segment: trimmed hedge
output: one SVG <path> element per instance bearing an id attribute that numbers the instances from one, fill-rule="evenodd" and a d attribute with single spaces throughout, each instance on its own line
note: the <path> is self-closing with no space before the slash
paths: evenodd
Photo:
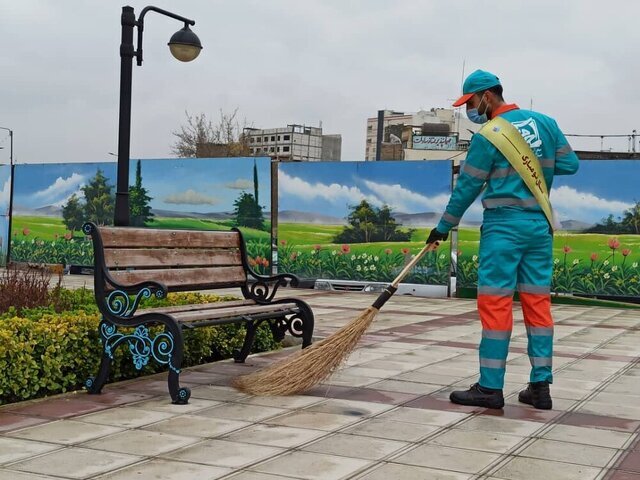
<path id="1" fill-rule="evenodd" d="M 8 403 L 60 393 L 81 388 L 86 378 L 96 375 L 103 349 L 97 329 L 101 318 L 95 305 L 92 292 L 80 289 L 76 291 L 61 291 L 71 309 L 57 314 L 53 307 L 42 307 L 22 310 L 19 316 L 13 308 L 0 316 L 0 404 Z M 244 325 L 235 324 L 194 329 L 184 332 L 185 345 L 183 367 L 190 366 L 231 357 L 234 350 L 241 348 L 245 332 Z M 124 344 L 116 350 L 111 368 L 110 381 L 122 380 L 167 370 L 165 366 L 152 361 L 140 370 L 135 369 L 129 349 Z M 231 298 L 190 293 L 186 294 L 170 294 L 167 300 L 149 300 L 141 308 L 169 305 L 177 305 L 223 301 Z M 272 350 L 280 345 L 273 340 L 269 326 L 263 323 L 257 333 L 253 352 Z M 151 333 L 161 332 L 162 327 L 153 327 Z M 118 329 L 123 333 L 133 329 Z"/>

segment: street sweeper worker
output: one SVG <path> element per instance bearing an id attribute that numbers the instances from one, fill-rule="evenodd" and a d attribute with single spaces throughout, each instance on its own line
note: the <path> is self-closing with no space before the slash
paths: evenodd
<path id="1" fill-rule="evenodd" d="M 462 96 L 454 103 L 455 107 L 466 105 L 467 116 L 472 122 L 486 125 L 473 137 L 457 182 L 442 218 L 426 240 L 428 244 L 447 239 L 449 231 L 459 224 L 462 216 L 485 187 L 482 199 L 484 210 L 479 251 L 478 290 L 477 304 L 482 327 L 482 336 L 479 348 L 479 381 L 466 390 L 451 392 L 450 399 L 453 403 L 491 408 L 504 407 L 503 389 L 507 355 L 513 324 L 512 302 L 515 290 L 519 293 L 528 339 L 528 353 L 531 365 L 530 381 L 526 389 L 519 393 L 519 401 L 541 409 L 551 409 L 552 403 L 549 386 L 552 382 L 553 323 L 550 305 L 550 287 L 552 275 L 552 247 L 554 223 L 548 196 L 555 175 L 570 175 L 578 171 L 579 161 L 554 119 L 537 112 L 520 109 L 517 105 L 504 103 L 502 86 L 497 75 L 478 69 L 465 79 Z"/>

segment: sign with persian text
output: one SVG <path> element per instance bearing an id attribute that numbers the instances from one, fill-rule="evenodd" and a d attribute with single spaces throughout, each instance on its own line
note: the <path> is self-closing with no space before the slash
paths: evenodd
<path id="1" fill-rule="evenodd" d="M 417 135 L 413 135 L 413 149 L 422 150 L 456 150 L 457 137 L 453 136 L 437 136 Z"/>

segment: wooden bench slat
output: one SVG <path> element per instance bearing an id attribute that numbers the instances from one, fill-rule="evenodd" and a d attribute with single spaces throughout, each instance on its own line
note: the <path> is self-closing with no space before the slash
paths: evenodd
<path id="1" fill-rule="evenodd" d="M 240 237 L 237 232 L 229 231 L 205 231 L 173 230 L 121 227 L 100 227 L 100 233 L 105 249 L 112 248 L 160 248 L 164 247 L 185 248 L 239 248 L 240 242 Z"/>
<path id="2" fill-rule="evenodd" d="M 114 280 L 123 285 L 131 285 L 146 281 L 154 281 L 162 283 L 170 289 L 173 287 L 178 287 L 182 289 L 190 287 L 209 287 L 214 288 L 218 285 L 243 285 L 246 281 L 246 275 L 242 266 L 228 267 L 190 268 L 144 270 L 120 271 L 111 271 L 110 273 Z"/>
<path id="3" fill-rule="evenodd" d="M 240 250 L 179 249 L 161 248 L 149 249 L 114 248 L 105 250 L 105 263 L 108 268 L 119 267 L 141 267 L 184 266 L 238 266 L 242 264 Z"/>
<path id="4" fill-rule="evenodd" d="M 243 306 L 256 305 L 255 300 L 239 300 L 237 301 L 224 301 L 200 304 L 195 304 L 166 307 L 160 307 L 141 309 L 136 312 L 137 315 L 158 312 L 171 314 L 181 312 L 188 312 L 201 310 Z"/>
<path id="5" fill-rule="evenodd" d="M 274 313 L 274 315 L 281 314 L 298 307 L 295 303 L 282 303 L 284 304 L 258 305 L 242 307 L 235 307 L 215 309 L 211 309 L 189 312 L 178 312 L 171 315 L 180 323 L 185 323 L 203 320 L 212 320 L 247 315 L 262 313 Z"/>

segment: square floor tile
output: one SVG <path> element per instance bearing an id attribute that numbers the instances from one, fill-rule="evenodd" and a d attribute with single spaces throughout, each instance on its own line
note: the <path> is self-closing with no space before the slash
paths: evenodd
<path id="1" fill-rule="evenodd" d="M 493 474 L 493 476 L 500 479 L 515 480 L 534 480 L 547 479 L 578 480 L 595 480 L 602 469 L 579 465 L 521 457 L 516 457 Z"/>
<path id="2" fill-rule="evenodd" d="M 8 470 L 0 469 L 0 480 L 54 480 L 57 478 L 43 475 L 38 475 L 31 473 L 24 473 L 13 470 Z"/>
<path id="3" fill-rule="evenodd" d="M 212 418 L 196 415 L 183 415 L 153 424 L 144 428 L 146 430 L 161 432 L 182 436 L 189 436 L 205 438 L 211 438 L 231 432 L 250 425 L 250 423 L 241 421 Z"/>
<path id="4" fill-rule="evenodd" d="M 100 477 L 101 480 L 193 480 L 214 480 L 220 478 L 233 472 L 231 468 L 226 468 L 190 463 L 177 462 L 159 459 L 155 459 L 149 462 L 142 463 L 128 467 L 112 474 Z"/>
<path id="5" fill-rule="evenodd" d="M 270 458 L 279 454 L 285 451 L 284 449 L 266 446 L 252 445 L 244 443 L 216 440 L 208 440 L 193 446 L 187 447 L 182 450 L 163 455 L 164 458 L 186 462 L 199 463 L 208 465 L 238 469 L 245 467 L 256 462 Z"/>
<path id="6" fill-rule="evenodd" d="M 257 424 L 237 432 L 226 435 L 222 439 L 233 441 L 244 442 L 254 444 L 279 447 L 288 448 L 296 447 L 309 442 L 327 434 L 325 431 L 280 426 L 274 425 Z"/>
<path id="7" fill-rule="evenodd" d="M 9 433 L 7 436 L 32 440 L 63 444 L 68 445 L 79 443 L 120 432 L 124 429 L 121 428 L 85 423 L 72 420 L 62 420 Z"/>
<path id="8" fill-rule="evenodd" d="M 359 421 L 359 417 L 318 412 L 303 411 L 299 411 L 278 417 L 270 419 L 264 421 L 264 423 L 269 424 L 285 426 L 330 431 L 336 430 Z"/>
<path id="9" fill-rule="evenodd" d="M 631 433 L 627 433 L 604 429 L 580 427 L 568 425 L 557 425 L 543 435 L 544 438 L 555 440 L 612 448 L 622 448 L 625 443 L 631 437 Z"/>
<path id="10" fill-rule="evenodd" d="M 476 473 L 497 460 L 501 456 L 496 454 L 484 452 L 480 452 L 458 448 L 442 447 L 438 445 L 421 445 L 393 459 L 393 463 L 401 463 L 457 472 L 468 473 Z"/>
<path id="11" fill-rule="evenodd" d="M 461 473 L 408 465 L 387 463 L 357 478 L 359 480 L 465 480 L 471 478 L 468 474 Z"/>
<path id="12" fill-rule="evenodd" d="M 331 455 L 346 456 L 371 460 L 379 460 L 409 445 L 408 443 L 385 439 L 381 439 L 363 436 L 344 434 L 336 434 L 320 440 L 309 445 L 302 449 L 306 451 Z"/>
<path id="13" fill-rule="evenodd" d="M 239 402 L 254 405 L 261 405 L 269 407 L 289 409 L 296 409 L 303 408 L 327 399 L 323 397 L 309 396 L 271 396 L 261 397 L 248 397 L 239 401 Z"/>
<path id="14" fill-rule="evenodd" d="M 391 405 L 387 405 L 378 403 L 349 400 L 332 399 L 304 408 L 305 411 L 327 413 L 358 417 L 366 417 L 379 414 L 390 409 L 395 408 Z"/>
<path id="15" fill-rule="evenodd" d="M 411 423 L 431 425 L 439 426 L 443 426 L 458 422 L 469 416 L 464 413 L 452 412 L 417 408 L 405 407 L 400 407 L 396 409 L 382 414 L 378 418 L 383 419 Z"/>
<path id="16" fill-rule="evenodd" d="M 393 463 L 399 463 L 467 473 L 477 473 L 501 457 L 497 454 L 446 447 L 435 445 L 421 445 L 416 448 L 393 459 Z"/>
<path id="17" fill-rule="evenodd" d="M 229 478 L 228 480 L 284 480 L 280 475 L 273 475 L 249 471 L 245 471 L 240 473 Z M 297 478 L 295 477 L 287 477 L 288 480 Z"/>
<path id="18" fill-rule="evenodd" d="M 391 379 L 389 380 L 385 380 L 369 385 L 369 387 L 378 390 L 424 395 L 434 392 L 442 388 L 441 386 L 424 383 L 405 381 Z"/>
<path id="19" fill-rule="evenodd" d="M 134 404 L 136 408 L 140 408 L 146 410 L 152 410 L 177 414 L 189 414 L 221 404 L 222 402 L 215 401 L 198 398 L 190 398 L 188 404 L 184 405 L 178 405 L 172 404 L 170 398 L 164 397 Z"/>
<path id="20" fill-rule="evenodd" d="M 515 435 L 518 436 L 528 436 L 532 435 L 537 431 L 544 427 L 544 423 L 533 422 L 524 420 L 506 419 L 489 415 L 479 415 L 457 425 L 456 428 L 464 430 L 477 430 L 489 432 Z"/>
<path id="21" fill-rule="evenodd" d="M 344 430 L 344 433 L 346 433 L 378 438 L 412 442 L 417 441 L 439 430 L 439 426 L 394 421 L 381 418 L 374 418 Z"/>
<path id="22" fill-rule="evenodd" d="M 584 465 L 596 467 L 604 467 L 617 454 L 617 450 L 613 449 L 588 445 L 583 445 L 544 439 L 538 439 L 522 451 L 519 452 L 519 456 L 526 457 Z"/>
<path id="23" fill-rule="evenodd" d="M 124 428 L 137 428 L 174 417 L 176 414 L 151 410 L 145 410 L 140 408 L 128 407 L 119 407 L 92 414 L 76 417 L 74 420 L 95 424 L 107 425 Z"/>
<path id="24" fill-rule="evenodd" d="M 34 441 L 20 439 L 16 438 L 0 437 L 0 464 L 14 462 L 62 448 L 62 446 L 49 443 L 45 443 Z"/>
<path id="25" fill-rule="evenodd" d="M 288 412 L 289 410 L 277 408 L 236 403 L 222 405 L 199 411 L 197 416 L 202 416 L 214 418 L 234 420 L 239 420 L 247 422 L 256 422 Z"/>
<path id="26" fill-rule="evenodd" d="M 115 470 L 142 460 L 141 457 L 130 455 L 108 452 L 98 452 L 88 449 L 71 447 L 29 460 L 11 465 L 11 469 L 27 472 L 65 477 L 76 479 L 81 479 Z"/>
<path id="27" fill-rule="evenodd" d="M 192 388 L 191 393 L 192 393 L 191 398 L 197 398 L 223 402 L 232 402 L 247 398 L 249 396 L 230 387 L 207 385 L 209 386 L 200 386 Z"/>
<path id="28" fill-rule="evenodd" d="M 490 452 L 503 454 L 512 449 L 517 445 L 525 440 L 525 437 L 501 434 L 492 432 L 472 431 L 468 431 L 456 429 L 452 429 L 429 440 L 428 444 L 447 446 L 451 447 Z"/>
<path id="29" fill-rule="evenodd" d="M 293 452 L 278 458 L 256 466 L 251 469 L 259 472 L 298 478 L 309 480 L 334 480 L 346 478 L 369 465 L 369 461 L 358 459 L 306 452 Z"/>
<path id="30" fill-rule="evenodd" d="M 83 447 L 106 451 L 144 456 L 156 456 L 160 454 L 172 451 L 200 441 L 200 439 L 195 437 L 178 436 L 161 432 L 157 432 L 145 430 L 130 430 L 81 444 Z"/>

